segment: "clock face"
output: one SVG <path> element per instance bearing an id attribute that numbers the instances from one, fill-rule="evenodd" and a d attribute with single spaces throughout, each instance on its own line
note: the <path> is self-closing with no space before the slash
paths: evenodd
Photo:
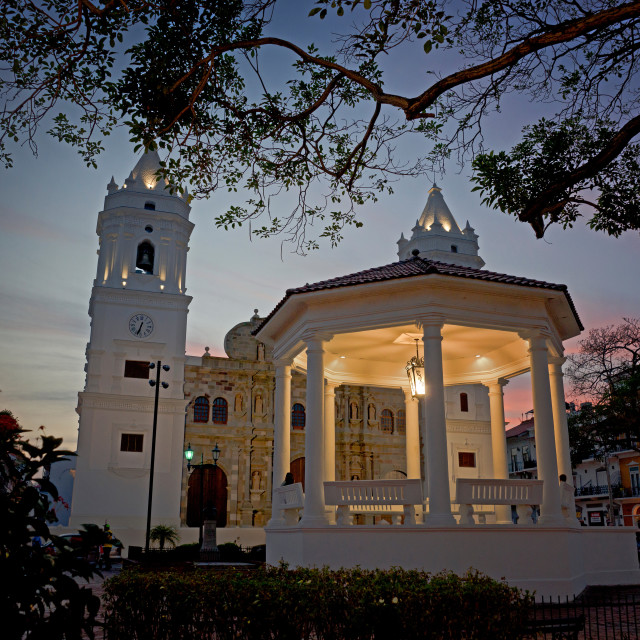
<path id="1" fill-rule="evenodd" d="M 129 321 L 129 330 L 132 335 L 137 338 L 146 338 L 154 331 L 154 324 L 151 318 L 147 315 L 143 313 L 139 313 L 132 316 Z"/>

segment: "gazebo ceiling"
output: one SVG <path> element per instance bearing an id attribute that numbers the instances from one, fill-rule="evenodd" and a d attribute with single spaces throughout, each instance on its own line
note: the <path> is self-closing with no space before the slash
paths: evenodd
<path id="1" fill-rule="evenodd" d="M 407 386 L 405 367 L 407 362 L 415 353 L 415 338 L 419 338 L 418 349 L 422 356 L 422 335 L 415 325 L 407 325 L 337 334 L 324 345 L 327 376 L 335 381 L 344 381 L 352 384 L 365 383 L 386 386 Z M 443 365 L 445 382 L 452 384 L 481 381 L 486 379 L 517 375 L 528 368 L 527 345 L 516 333 L 505 331 L 445 324 L 443 328 Z M 296 366 L 306 370 L 306 356 L 303 352 L 295 358 Z"/>

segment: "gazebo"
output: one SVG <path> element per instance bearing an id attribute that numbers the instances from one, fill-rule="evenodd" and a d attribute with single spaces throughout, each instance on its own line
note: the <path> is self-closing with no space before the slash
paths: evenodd
<path id="1" fill-rule="evenodd" d="M 399 566 L 434 571 L 449 569 L 462 573 L 471 567 L 540 593 L 572 594 L 591 584 L 640 583 L 633 528 L 580 528 L 575 515 L 563 381 L 563 341 L 579 334 L 583 328 L 566 286 L 486 271 L 482 268 L 427 259 L 429 252 L 408 246 L 403 237 L 399 244 L 413 253 L 408 258 L 377 268 L 291 289 L 256 331 L 256 338 L 271 345 L 276 363 L 273 516 L 266 529 L 267 562 L 285 561 L 292 566 L 362 567 L 366 568 Z M 340 384 L 401 388 L 405 391 L 407 480 L 336 481 L 334 393 Z M 486 384 L 490 398 L 492 470 L 490 477 L 450 484 L 445 416 L 445 385 Z M 531 371 L 538 480 L 509 481 L 502 388 L 509 379 Z M 278 487 L 290 464 L 290 384 L 292 367 L 306 372 L 305 494 L 300 486 Z M 361 511 L 394 515 L 394 525 L 353 525 L 348 514 Z M 411 359 L 418 375 L 424 377 L 424 390 L 410 388 Z M 434 216 L 430 222 L 445 235 L 447 221 Z M 539 505 L 540 515 L 535 523 L 529 516 L 532 505 Z M 462 235 L 474 243 L 476 238 L 468 224 Z M 513 524 L 511 505 L 517 505 L 521 518 Z M 418 403 L 423 402 L 420 425 Z M 420 434 L 424 445 L 422 466 Z M 558 481 L 563 473 L 569 482 Z"/>

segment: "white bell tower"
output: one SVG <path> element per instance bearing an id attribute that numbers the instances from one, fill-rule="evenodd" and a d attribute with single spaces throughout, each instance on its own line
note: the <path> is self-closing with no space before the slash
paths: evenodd
<path id="1" fill-rule="evenodd" d="M 188 242 L 194 225 L 189 220 L 190 207 L 185 196 L 171 195 L 164 180 L 157 181 L 155 173 L 161 167 L 156 151 L 144 153 L 121 188 L 111 179 L 103 210 L 98 216 L 97 233 L 99 237 L 98 266 L 90 301 L 91 333 L 86 352 L 86 381 L 76 409 L 80 417 L 76 468 L 70 526 L 78 527 L 85 523 L 103 524 L 108 521 L 118 537 L 128 544 L 144 544 L 146 521 L 155 390 L 148 383 L 156 374 L 149 371 L 149 363 L 160 361 L 171 368 L 169 372 L 162 371 L 162 380 L 170 385 L 160 389 L 154 481 L 152 524 L 179 525 L 185 406 L 183 392 L 187 312 L 191 297 L 186 295 L 185 277 Z"/>

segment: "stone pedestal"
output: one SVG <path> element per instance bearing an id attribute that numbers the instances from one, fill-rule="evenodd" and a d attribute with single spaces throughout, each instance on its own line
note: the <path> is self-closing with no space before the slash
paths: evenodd
<path id="1" fill-rule="evenodd" d="M 217 517 L 216 508 L 206 509 L 204 514 L 203 531 L 203 539 L 200 551 L 200 557 L 201 561 L 215 561 L 219 560 L 219 553 L 217 545 Z"/>

